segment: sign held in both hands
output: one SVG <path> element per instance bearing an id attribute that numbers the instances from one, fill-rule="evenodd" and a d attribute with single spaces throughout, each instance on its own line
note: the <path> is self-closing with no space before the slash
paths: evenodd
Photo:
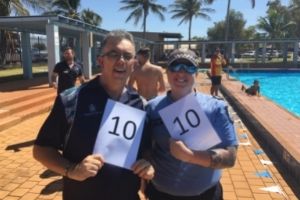
<path id="1" fill-rule="evenodd" d="M 100 126 L 95 144 L 93 153 L 97 153 L 101 154 L 104 158 L 105 162 L 114 165 L 128 169 L 130 169 L 132 165 L 136 160 L 143 130 L 146 114 L 144 111 L 140 110 L 118 102 L 109 99 L 106 105 L 103 116 Z"/>

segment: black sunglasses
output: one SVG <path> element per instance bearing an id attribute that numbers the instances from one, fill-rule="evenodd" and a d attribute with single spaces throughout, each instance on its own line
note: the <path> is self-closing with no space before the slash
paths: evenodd
<path id="1" fill-rule="evenodd" d="M 197 67 L 192 65 L 180 64 L 175 64 L 177 65 L 173 65 L 169 66 L 169 70 L 172 72 L 179 72 L 180 70 L 184 70 L 186 72 L 190 74 L 193 74 L 197 72 Z"/>

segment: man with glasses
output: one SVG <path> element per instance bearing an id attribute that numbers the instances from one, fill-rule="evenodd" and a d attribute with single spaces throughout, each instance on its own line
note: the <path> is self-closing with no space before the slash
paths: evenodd
<path id="1" fill-rule="evenodd" d="M 164 92 L 165 90 L 165 86 L 163 76 L 162 68 L 159 66 L 155 65 L 150 62 L 150 58 L 151 54 L 149 48 L 141 48 L 137 53 L 136 58 L 137 62 L 137 66 L 136 67 L 131 75 L 128 83 L 129 87 L 136 88 L 139 94 L 145 98 L 147 100 L 149 100 L 155 97 L 160 93 Z"/>
<path id="2" fill-rule="evenodd" d="M 35 158 L 48 168 L 63 176 L 63 200 L 81 200 L 85 199 L 90 200 L 102 199 L 107 200 L 139 200 L 138 192 L 140 185 L 140 178 L 148 180 L 154 176 L 154 171 L 150 163 L 142 157 L 150 143 L 143 134 L 138 152 L 138 161 L 135 162 L 130 170 L 112 165 L 105 162 L 105 158 L 100 154 L 93 154 L 93 150 L 99 128 L 108 99 L 116 101 L 142 110 L 144 107 L 142 99 L 136 92 L 126 88 L 125 85 L 132 70 L 134 62 L 135 47 L 133 38 L 131 34 L 122 30 L 118 31 L 113 31 L 107 34 L 102 43 L 102 54 L 98 57 L 98 61 L 102 69 L 102 74 L 77 89 L 67 90 L 58 96 L 54 106 L 49 116 L 41 128 L 37 137 L 33 150 L 33 154 Z"/>
<path id="3" fill-rule="evenodd" d="M 238 142 L 233 123 L 228 114 L 227 107 L 224 101 L 216 99 L 211 96 L 200 93 L 193 90 L 197 74 L 198 59 L 195 53 L 190 50 L 177 50 L 170 54 L 167 71 L 168 81 L 170 85 L 170 89 L 165 96 L 159 96 L 149 102 L 146 109 L 148 114 L 151 129 L 150 130 L 153 139 L 152 152 L 151 156 L 153 165 L 155 170 L 155 176 L 150 182 L 146 190 L 149 200 L 221 200 L 223 195 L 220 181 L 222 169 L 234 166 Z M 198 145 L 205 140 L 204 144 L 211 143 L 211 146 L 200 150 L 194 150 L 197 148 L 191 148 L 188 143 L 174 137 L 176 130 L 180 130 L 179 135 L 183 138 L 188 138 L 192 141 L 194 145 Z M 193 102 L 194 107 L 185 109 L 185 104 L 189 105 Z M 165 117 L 162 111 L 169 107 Z M 197 138 L 190 138 L 192 133 L 191 129 Z M 214 139 L 217 135 L 219 139 L 217 143 Z M 207 117 L 206 124 L 203 116 Z M 197 114 L 204 111 L 203 115 Z M 166 118 L 171 123 L 166 123 Z M 203 138 L 203 135 L 210 139 Z M 212 132 L 212 128 L 216 131 Z"/>

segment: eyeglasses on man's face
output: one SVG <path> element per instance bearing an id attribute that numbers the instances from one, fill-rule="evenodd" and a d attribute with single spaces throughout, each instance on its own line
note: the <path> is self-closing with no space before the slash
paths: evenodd
<path id="1" fill-rule="evenodd" d="M 104 56 L 105 56 L 109 59 L 116 61 L 116 60 L 120 60 L 121 58 L 125 60 L 126 61 L 128 61 L 134 58 L 134 55 L 130 53 L 120 53 L 116 51 L 111 51 L 107 52 L 101 55 Z"/>
<path id="2" fill-rule="evenodd" d="M 182 64 L 177 64 L 169 66 L 169 70 L 172 72 L 179 72 L 180 70 L 184 70 L 186 72 L 190 74 L 193 74 L 197 72 L 197 67 L 192 65 Z"/>

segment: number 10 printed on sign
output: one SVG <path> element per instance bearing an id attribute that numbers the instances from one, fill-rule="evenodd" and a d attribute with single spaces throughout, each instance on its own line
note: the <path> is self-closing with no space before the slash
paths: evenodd
<path id="1" fill-rule="evenodd" d="M 172 138 L 183 141 L 188 147 L 194 150 L 205 150 L 221 142 L 221 141 L 217 133 L 216 133 L 209 120 L 197 101 L 195 94 L 190 94 L 170 105 L 166 107 L 159 111 L 159 113 Z"/>
<path id="2" fill-rule="evenodd" d="M 146 113 L 143 111 L 126 105 L 109 99 L 106 105 L 103 117 L 100 126 L 94 148 L 94 153 L 100 153 L 104 158 L 105 162 L 111 164 L 128 169 L 130 169 L 132 165 L 136 160 L 137 155 L 145 121 Z"/>

